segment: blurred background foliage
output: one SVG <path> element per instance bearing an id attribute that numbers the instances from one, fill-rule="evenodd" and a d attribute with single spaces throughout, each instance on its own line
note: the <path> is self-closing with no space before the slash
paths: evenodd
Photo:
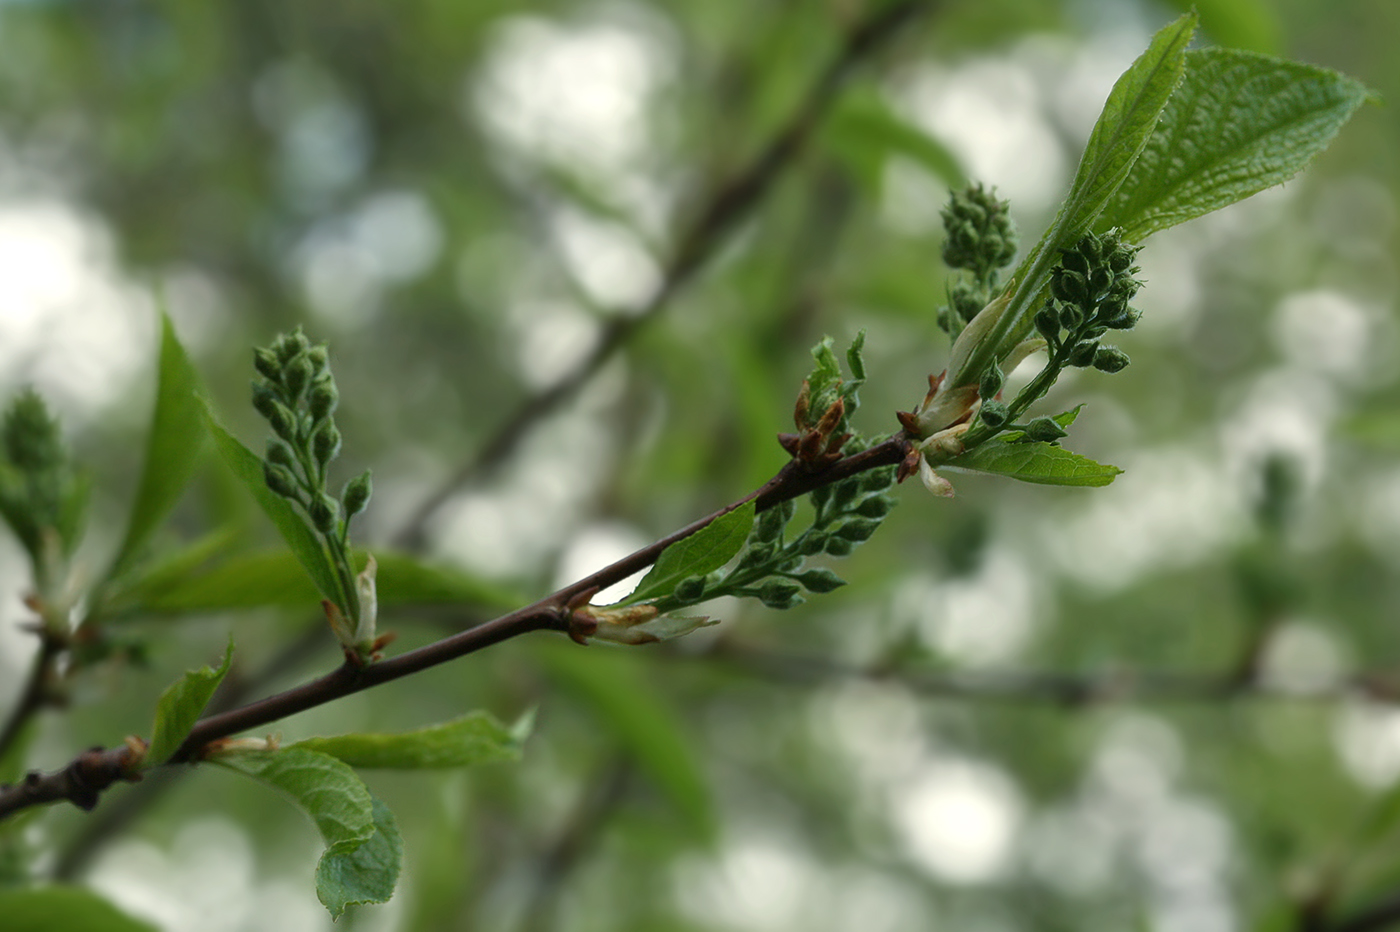
<path id="1" fill-rule="evenodd" d="M 600 2 L 34 0 L 0 4 L 0 388 L 37 387 L 55 407 L 96 484 L 90 560 L 112 550 L 140 463 L 162 296 L 224 420 L 253 447 L 263 434 L 247 400 L 251 348 L 298 324 L 331 344 L 345 445 L 339 481 L 372 466 L 376 489 L 360 542 L 409 547 L 524 599 L 550 590 L 747 492 L 785 461 L 778 444 L 814 341 L 868 331 L 862 429 L 882 435 L 943 364 L 939 206 L 965 178 L 997 186 L 1030 243 L 1050 218 L 1111 82 L 1184 2 L 943 0 L 862 59 L 748 215 L 713 236 L 708 262 L 674 290 L 665 285 L 685 232 L 786 126 L 873 0 Z M 724 623 L 666 649 L 580 649 L 549 636 L 530 637 L 282 722 L 285 736 L 409 728 L 481 706 L 506 719 L 539 709 L 524 761 L 465 773 L 367 776 L 403 823 L 407 868 L 395 900 L 341 920 L 354 929 L 642 930 L 1337 930 L 1396 894 L 1400 574 L 1395 206 L 1400 127 L 1392 108 L 1366 107 L 1303 179 L 1154 238 L 1141 256 L 1143 324 L 1121 342 L 1135 363 L 1110 383 L 1092 370 L 1061 380 L 1049 407 L 1087 403 L 1069 445 L 1128 471 L 1107 490 L 1062 490 L 959 475 L 955 500 L 933 500 L 914 484 L 881 532 L 838 567 L 850 586 L 783 614 L 743 602 L 711 606 Z M 94 815 L 55 808 L 24 828 L 39 873 L 78 879 L 169 929 L 329 929 L 311 886 L 315 831 L 288 804 L 226 773 L 200 771 L 115 789 Z M 77 749 L 146 730 L 155 696 L 180 670 L 214 659 L 233 626 L 238 679 L 263 693 L 338 663 L 336 646 L 309 609 L 123 619 L 112 640 L 128 648 L 74 678 L 69 709 L 47 713 L 30 765 L 58 767 Z M 1390 0 L 1198 0 L 1205 40 L 1335 67 L 1400 100 L 1400 8 Z M 272 545 L 270 530 L 210 457 L 161 542 L 165 548 L 231 527 L 241 550 Z M 485 443 L 619 331 L 619 349 L 504 456 L 472 470 Z M 27 663 L 19 548 L 3 543 L 0 685 L 7 701 Z M 479 605 L 382 618 L 410 646 L 490 616 L 509 595 Z M 463 469 L 472 473 L 419 522 L 413 515 Z"/>

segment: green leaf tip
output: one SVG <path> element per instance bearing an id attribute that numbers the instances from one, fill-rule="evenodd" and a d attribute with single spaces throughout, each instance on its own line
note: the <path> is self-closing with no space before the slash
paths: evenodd
<path id="1" fill-rule="evenodd" d="M 144 545 L 173 508 L 192 476 L 205 442 L 205 433 L 199 396 L 199 379 L 185 350 L 179 341 L 169 316 L 162 311 L 156 392 L 144 464 L 124 538 L 108 574 L 110 580 L 129 569 L 141 555 Z"/>
<path id="2" fill-rule="evenodd" d="M 401 869 L 403 846 L 395 818 L 381 801 L 372 796 L 351 767 L 330 755 L 295 746 L 279 750 L 230 752 L 211 759 L 253 777 L 290 795 L 310 816 L 328 845 L 316 870 L 317 896 L 334 919 L 340 917 L 350 905 L 385 902 L 391 897 Z"/>
<path id="3" fill-rule="evenodd" d="M 629 604 L 670 595 L 679 583 L 691 576 L 703 576 L 722 567 L 740 552 L 754 524 L 756 507 L 753 501 L 749 501 L 716 519 L 701 529 L 666 548 L 651 569 L 624 602 Z"/>
<path id="4" fill-rule="evenodd" d="M 144 766 L 148 768 L 165 763 L 181 746 L 231 666 L 234 646 L 231 635 L 221 663 L 217 669 L 206 666 L 186 673 L 163 691 L 159 700 L 152 730 L 152 738 L 144 760 Z"/>
<path id="5" fill-rule="evenodd" d="M 1238 50 L 1211 48 L 1186 53 L 1184 80 L 1169 101 L 1132 172 L 1098 222 L 1100 229 L 1119 224 L 1129 240 L 1138 241 L 1150 234 L 1208 213 L 1293 178 L 1330 143 L 1342 126 L 1363 103 L 1377 96 L 1361 82 L 1329 69 Z"/>
<path id="6" fill-rule="evenodd" d="M 1115 466 L 1103 464 L 1046 442 L 1032 441 L 1017 442 L 995 439 L 982 444 L 966 453 L 947 461 L 944 466 L 1004 476 L 1031 483 L 1078 487 L 1100 487 L 1110 484 L 1123 470 Z"/>

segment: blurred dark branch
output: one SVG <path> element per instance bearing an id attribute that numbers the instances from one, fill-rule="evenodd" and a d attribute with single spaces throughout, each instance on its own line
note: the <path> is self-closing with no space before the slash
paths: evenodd
<path id="1" fill-rule="evenodd" d="M 785 169 L 793 164 L 851 74 L 916 18 L 934 7 L 937 0 L 899 0 L 878 7 L 850 30 L 839 51 L 817 77 L 791 116 L 750 164 L 720 186 L 710 195 L 690 226 L 684 230 L 655 292 L 635 311 L 614 317 L 603 331 L 594 351 L 575 368 L 548 388 L 526 399 L 478 451 L 419 506 L 394 538 L 394 545 L 412 549 L 420 548 L 430 519 L 458 489 L 483 477 L 508 459 L 533 426 L 555 411 L 593 377 L 645 323 L 654 318 L 727 239 L 732 230 L 764 201 Z"/>
<path id="2" fill-rule="evenodd" d="M 406 653 L 365 666 L 349 661 L 322 677 L 267 698 L 203 718 L 194 727 L 168 764 L 195 762 L 217 747 L 214 742 L 367 689 L 416 673 L 529 632 L 551 630 L 567 633 L 581 641 L 593 632 L 574 617 L 574 609 L 586 604 L 593 594 L 653 564 L 666 548 L 751 500 L 759 511 L 866 470 L 901 463 L 909 450 L 909 441 L 898 435 L 868 449 L 825 466 L 791 460 L 757 491 L 526 607 Z M 95 805 L 101 793 L 119 780 L 140 780 L 141 755 L 130 745 L 107 751 L 93 749 L 62 770 L 49 773 L 31 772 L 20 784 L 0 786 L 0 819 L 34 805 L 69 800 L 88 810 Z"/>
<path id="3" fill-rule="evenodd" d="M 0 734 L 0 761 L 10 752 L 34 716 L 45 706 L 54 703 L 54 684 L 58 677 L 56 661 L 66 648 L 61 638 L 49 631 L 41 623 L 36 622 L 33 629 L 39 638 L 39 648 L 32 660 L 29 672 L 23 689 Z"/>
<path id="4" fill-rule="evenodd" d="M 923 696 L 946 699 L 1073 708 L 1111 703 L 1214 703 L 1242 699 L 1325 702 L 1362 697 L 1384 702 L 1400 701 L 1400 684 L 1394 671 L 1371 671 L 1329 683 L 1289 684 L 1272 682 L 1231 670 L 1221 673 L 1185 673 L 1120 669 L 1088 674 L 1041 672 L 972 672 L 920 670 L 892 664 L 855 665 L 822 657 L 770 650 L 721 638 L 703 653 L 670 652 L 668 657 L 712 660 L 739 671 L 781 683 L 814 685 L 840 678 L 895 683 Z"/>
<path id="5" fill-rule="evenodd" d="M 631 772 L 630 762 L 624 757 L 617 757 L 607 763 L 600 777 L 585 784 L 577 803 L 551 844 L 541 855 L 533 889 L 529 897 L 529 904 L 520 926 L 521 932 L 546 932 L 557 923 L 556 906 L 570 875 L 582 861 L 623 800 Z"/>
<path id="6" fill-rule="evenodd" d="M 1334 921 L 1318 920 L 1314 917 L 1305 917 L 1304 922 L 1300 923 L 1300 932 L 1380 932 L 1384 930 L 1400 928 L 1400 891 L 1392 891 L 1377 902 L 1343 919 Z"/>

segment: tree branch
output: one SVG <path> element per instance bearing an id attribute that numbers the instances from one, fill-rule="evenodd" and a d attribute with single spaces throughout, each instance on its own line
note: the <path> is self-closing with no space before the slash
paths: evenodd
<path id="1" fill-rule="evenodd" d="M 920 695 L 946 699 L 1073 708 L 1112 702 L 1193 703 L 1223 702 L 1242 698 L 1308 702 L 1329 702 L 1359 696 L 1392 703 L 1400 699 L 1400 687 L 1391 671 L 1367 671 L 1332 683 L 1290 686 L 1242 676 L 1235 669 L 1219 673 L 1185 673 L 1120 669 L 1088 674 L 1025 671 L 969 672 L 910 670 L 891 665 L 858 666 L 823 657 L 776 651 L 720 638 L 705 652 L 668 651 L 666 656 L 685 660 L 710 659 L 745 672 L 781 682 L 811 684 L 836 679 L 856 679 L 896 683 Z"/>
<path id="2" fill-rule="evenodd" d="M 749 165 L 715 190 L 688 229 L 684 231 L 655 291 L 636 311 L 614 317 L 604 329 L 594 350 L 572 371 L 550 387 L 524 400 L 479 451 L 421 504 L 393 539 L 394 545 L 416 550 L 432 517 L 458 489 L 485 476 L 508 459 L 533 426 L 561 406 L 601 369 L 647 321 L 652 320 L 725 241 L 728 234 L 761 204 L 784 169 L 794 162 L 852 72 L 893 38 L 903 27 L 936 5 L 936 0 L 900 0 L 879 7 L 850 30 L 839 52 L 820 73 L 788 120 Z"/>
<path id="3" fill-rule="evenodd" d="M 35 630 L 40 640 L 39 648 L 34 657 L 23 691 L 0 733 L 0 760 L 4 759 L 18 741 L 26 726 L 37 712 L 52 701 L 52 684 L 56 677 L 55 662 L 66 646 L 61 639 L 37 622 Z"/>
<path id="4" fill-rule="evenodd" d="M 908 449 L 908 441 L 897 435 L 873 447 L 824 467 L 812 467 L 793 459 L 757 491 L 528 606 L 404 654 L 362 667 L 350 661 L 317 679 L 262 700 L 200 719 L 168 763 L 197 762 L 212 742 L 458 658 L 522 634 L 541 630 L 570 631 L 572 610 L 597 591 L 621 581 L 655 562 L 666 548 L 752 499 L 759 511 L 863 471 L 901 462 Z M 0 787 L 0 819 L 31 806 L 67 799 L 86 809 L 94 807 L 101 792 L 119 780 L 139 780 L 139 756 L 126 746 L 115 750 L 86 752 L 65 769 L 47 774 L 31 772 L 21 784 Z"/>

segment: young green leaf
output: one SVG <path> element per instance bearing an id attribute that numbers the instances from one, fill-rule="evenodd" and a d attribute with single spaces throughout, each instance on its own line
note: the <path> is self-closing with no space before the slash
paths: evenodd
<path id="1" fill-rule="evenodd" d="M 830 118 L 824 124 L 823 138 L 826 146 L 875 196 L 884 180 L 886 166 L 894 155 L 920 167 L 953 189 L 964 187 L 967 183 L 966 174 L 957 157 L 940 140 L 900 117 L 889 105 L 874 93 L 846 95 Z"/>
<path id="2" fill-rule="evenodd" d="M 1001 475 L 1032 483 L 1068 486 L 1105 486 L 1123 471 L 1117 467 L 1098 463 L 1088 458 L 1045 442 L 1009 442 L 995 438 L 949 461 L 944 465 L 973 471 Z"/>
<path id="3" fill-rule="evenodd" d="M 198 379 L 190 360 L 177 338 L 169 317 L 161 313 L 161 340 L 155 405 L 144 465 L 125 536 L 107 577 L 113 578 L 131 567 L 152 533 L 173 507 L 190 479 L 204 442 L 204 433 L 197 394 Z"/>
<path id="4" fill-rule="evenodd" d="M 1197 16 L 1189 12 L 1162 29 L 1155 35 L 1149 47 L 1115 83 L 1087 144 L 1064 207 L 1064 239 L 1055 245 L 1066 245 L 1077 240 L 1124 183 L 1158 123 L 1160 115 L 1180 82 L 1185 69 L 1186 49 L 1196 28 Z"/>
<path id="5" fill-rule="evenodd" d="M 323 597 L 336 602 L 341 596 L 335 575 L 323 546 L 314 533 L 293 509 L 287 500 L 272 492 L 266 485 L 262 460 L 220 425 L 206 402 L 204 409 L 205 422 L 221 457 L 262 508 L 312 579 Z"/>
<path id="6" fill-rule="evenodd" d="M 666 548 L 657 561 L 631 594 L 623 602 L 629 604 L 669 595 L 678 583 L 691 576 L 702 576 L 722 567 L 741 550 L 751 531 L 755 518 L 755 504 L 751 500 L 718 518 L 698 531 Z"/>
<path id="7" fill-rule="evenodd" d="M 333 918 L 338 919 L 351 905 L 385 903 L 391 898 L 402 868 L 403 842 L 395 817 L 385 804 L 376 797 L 371 796 L 374 833 L 362 843 L 343 842 L 329 847 L 319 862 L 316 873 L 316 886 L 318 898 Z"/>
<path id="8" fill-rule="evenodd" d="M 358 903 L 386 901 L 392 893 L 401 866 L 402 844 L 395 821 L 383 804 L 372 796 L 354 771 L 346 764 L 329 755 L 305 748 L 292 747 L 277 751 L 227 753 L 213 759 L 287 792 L 310 816 L 328 845 L 317 871 L 317 894 L 333 917 L 339 917 L 347 906 Z"/>
<path id="9" fill-rule="evenodd" d="M 181 678 L 164 690 L 158 702 L 151 740 L 144 762 L 146 768 L 165 763 L 175 752 L 187 736 L 230 667 L 233 650 L 233 643 L 231 637 L 221 665 L 217 670 L 207 666 L 186 672 Z"/>
<path id="10" fill-rule="evenodd" d="M 953 373 L 953 386 L 974 383 L 992 360 L 1004 358 L 1032 327 L 1028 312 L 1049 282 L 1049 273 L 1064 250 L 1079 240 L 1122 186 L 1156 126 L 1161 113 L 1184 73 L 1186 50 L 1196 27 L 1197 15 L 1189 12 L 1158 31 L 1145 52 L 1123 73 L 1113 87 L 1089 139 L 1069 191 L 1052 225 L 1011 276 L 1016 284 L 1009 305 L 991 329 Z"/>
<path id="11" fill-rule="evenodd" d="M 533 714 L 527 714 L 511 726 L 506 726 L 489 713 L 476 711 L 451 721 L 397 734 L 377 734 L 367 733 L 305 739 L 291 746 L 327 754 L 357 768 L 413 769 L 458 767 L 519 760 L 525 739 L 533 728 Z"/>
<path id="12" fill-rule="evenodd" d="M 1099 221 L 1099 227 L 1122 226 L 1126 241 L 1139 242 L 1150 234 L 1236 202 L 1295 176 L 1324 148 L 1371 93 L 1364 85 L 1336 71 L 1232 49 L 1207 49 L 1187 53 L 1184 82 L 1171 97 L 1154 132 L 1125 183 Z"/>
<path id="13" fill-rule="evenodd" d="M 143 578 L 121 593 L 121 608 L 147 613 L 193 613 L 272 606 L 305 607 L 321 598 L 300 561 L 287 550 L 242 553 L 203 571 L 188 571 L 182 578 L 163 574 L 148 582 Z M 432 565 L 403 554 L 374 552 L 378 567 L 376 580 L 379 608 L 403 605 L 473 605 L 502 609 L 519 605 L 521 600 L 510 592 L 457 569 Z M 366 551 L 352 553 L 357 566 L 365 563 Z"/>
<path id="14" fill-rule="evenodd" d="M 1071 409 L 1053 416 L 1051 419 L 1062 428 L 1068 429 L 1076 420 L 1086 404 L 1082 403 Z M 1025 431 L 1017 430 L 1013 431 L 1007 431 L 997 436 L 997 440 L 1006 443 L 1019 441 L 1025 437 Z"/>
<path id="15" fill-rule="evenodd" d="M 67 885 L 52 885 L 34 888 L 13 888 L 0 890 L 0 911 L 6 932 L 128 932 L 155 932 L 154 926 L 130 917 L 106 899 L 85 888 Z"/>
<path id="16" fill-rule="evenodd" d="M 234 752 L 211 758 L 219 763 L 254 777 L 287 793 L 307 812 L 328 844 L 367 840 L 374 832 L 370 792 L 350 767 L 331 756 L 307 749 L 288 748 L 276 751 Z"/>

